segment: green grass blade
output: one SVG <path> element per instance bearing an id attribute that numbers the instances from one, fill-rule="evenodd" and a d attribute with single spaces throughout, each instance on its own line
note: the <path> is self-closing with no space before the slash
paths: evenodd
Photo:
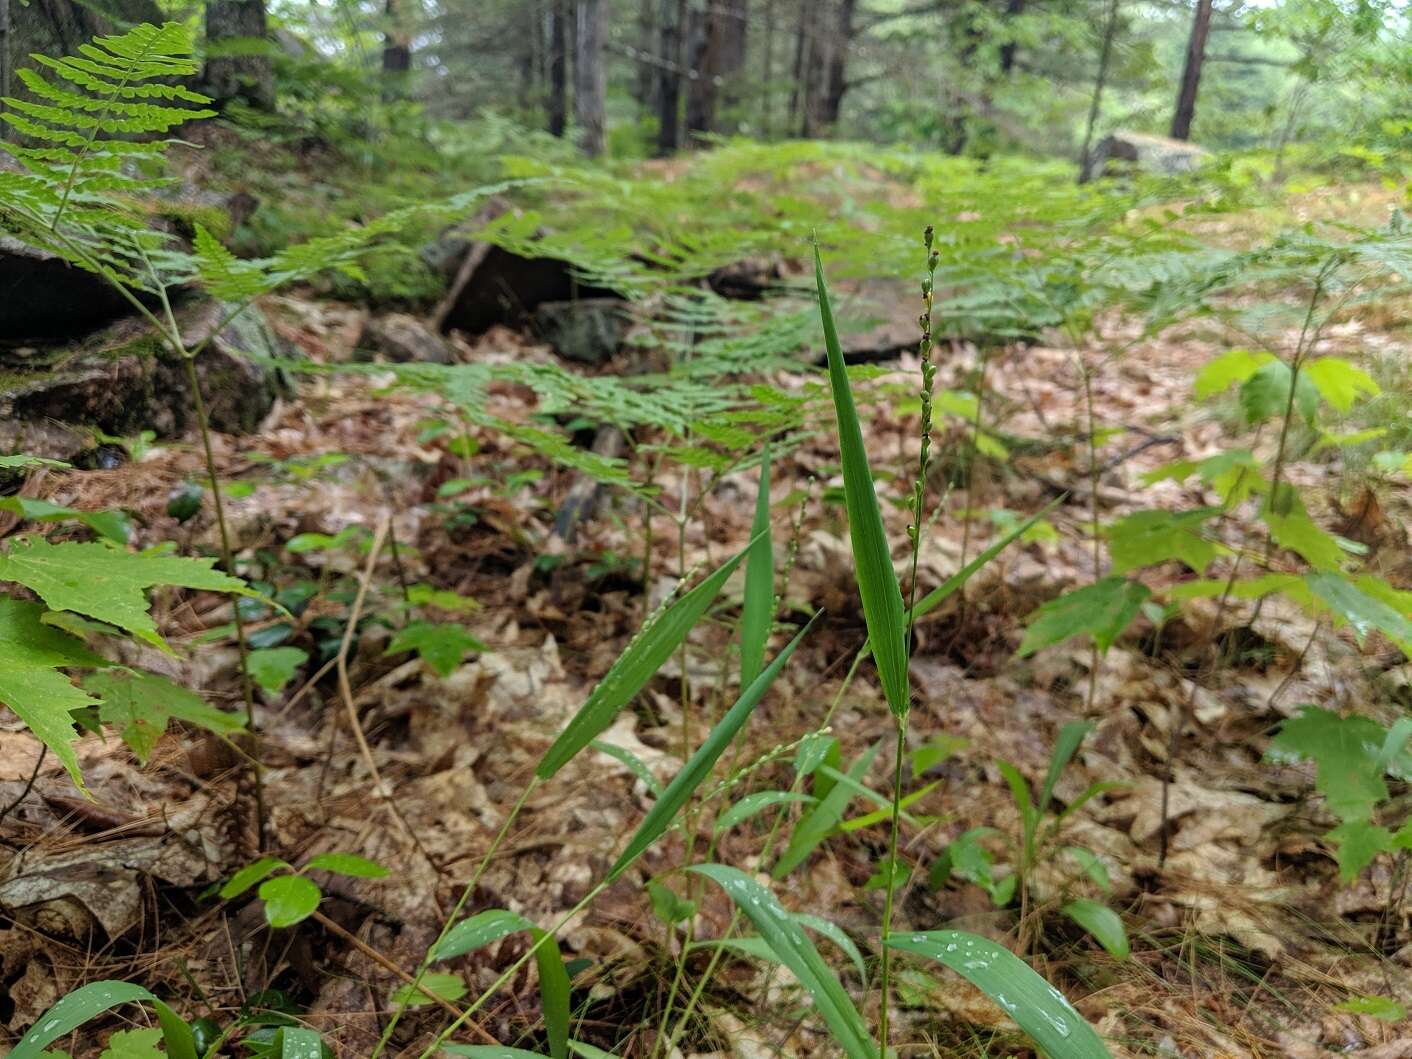
<path id="1" fill-rule="evenodd" d="M 1052 1059 L 1112 1059 L 1100 1037 L 1059 992 L 1009 950 L 981 936 L 955 931 L 933 931 L 909 934 L 892 934 L 885 943 L 891 948 L 936 960 L 960 974 L 992 999 Z"/>
<path id="2" fill-rule="evenodd" d="M 963 568 L 917 602 L 911 613 L 912 620 L 916 620 L 933 610 L 962 587 L 975 573 L 988 564 L 1044 517 L 1064 499 L 1060 497 L 1053 500 L 1028 520 L 1012 529 L 985 549 Z"/>
<path id="3" fill-rule="evenodd" d="M 36 1059 L 48 1046 L 100 1014 L 123 1003 L 155 999 L 153 994 L 141 986 L 117 981 L 99 981 L 79 988 L 58 1000 L 37 1022 L 8 1055 L 7 1059 Z"/>
<path id="4" fill-rule="evenodd" d="M 536 943 L 545 940 L 535 948 L 534 955 L 538 969 L 542 1007 L 552 1059 L 566 1059 L 570 1013 L 570 980 L 556 940 L 522 916 L 504 909 L 487 909 L 460 922 L 448 932 L 434 951 L 433 960 L 451 959 L 475 951 L 511 934 L 526 930 Z"/>
<path id="5" fill-rule="evenodd" d="M 568 1032 L 571 1013 L 570 991 L 571 983 L 556 938 L 537 928 L 530 932 L 535 942 L 544 941 L 534 949 L 534 956 L 538 970 L 542 1009 L 549 1046 L 551 1059 L 568 1059 Z"/>
<path id="6" fill-rule="evenodd" d="M 466 1057 L 470 1059 L 546 1059 L 541 1053 L 500 1045 L 477 1045 L 443 1044 L 440 1049 L 448 1054 Z"/>
<path id="7" fill-rule="evenodd" d="M 776 880 L 782 878 L 804 861 L 838 824 L 849 803 L 856 795 L 855 789 L 841 783 L 835 783 L 817 805 L 801 819 L 792 832 L 789 843 L 771 873 Z M 846 775 L 860 783 L 882 745 L 876 744 L 856 760 Z"/>
<path id="8" fill-rule="evenodd" d="M 630 702 L 678 647 L 709 607 L 728 578 L 750 549 L 739 553 L 649 621 L 618 658 L 545 754 L 536 769 L 536 776 L 541 780 L 550 778 L 608 727 L 621 709 Z"/>
<path id="9" fill-rule="evenodd" d="M 614 879 L 650 847 L 668 828 L 745 723 L 796 648 L 823 612 L 817 612 L 810 621 L 742 693 L 738 700 L 710 732 L 701 745 L 653 805 L 637 831 L 606 877 L 607 882 Z"/>
<path id="10" fill-rule="evenodd" d="M 811 803 L 817 800 L 812 797 L 799 792 L 770 790 L 750 793 L 732 805 L 718 817 L 714 829 L 718 834 L 741 824 L 767 809 L 773 806 L 795 802 Z"/>
<path id="11" fill-rule="evenodd" d="M 857 580 L 872 651 L 885 696 L 893 715 L 901 717 L 909 711 L 909 693 L 904 606 L 900 587 L 892 561 L 855 405 L 853 400 L 817 244 L 814 249 L 816 280 L 833 398 L 837 419 L 847 512 Z"/>
<path id="12" fill-rule="evenodd" d="M 741 623 L 741 650 L 740 687 L 748 687 L 759 674 L 764 665 L 764 658 L 774 613 L 774 567 L 773 544 L 770 525 L 770 493 L 771 452 L 767 444 L 762 458 L 750 549 L 746 562 L 746 572 Z"/>
<path id="13" fill-rule="evenodd" d="M 689 871 L 705 876 L 720 885 L 781 961 L 795 976 L 808 992 L 848 1059 L 877 1059 L 879 1051 L 859 1013 L 836 976 L 822 959 L 800 923 L 781 906 L 770 891 L 741 870 L 719 864 L 690 866 Z"/>
<path id="14" fill-rule="evenodd" d="M 1035 809 L 1037 815 L 1042 815 L 1047 809 L 1055 788 L 1062 773 L 1078 750 L 1083 741 L 1095 726 L 1090 722 L 1075 721 L 1064 725 L 1057 738 L 1047 773 L 1039 794 Z"/>

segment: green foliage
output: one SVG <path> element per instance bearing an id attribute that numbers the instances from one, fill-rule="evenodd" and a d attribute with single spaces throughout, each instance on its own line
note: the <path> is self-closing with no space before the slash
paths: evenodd
<path id="1" fill-rule="evenodd" d="M 1412 847 L 1412 826 L 1405 825 L 1396 833 L 1375 821 L 1376 810 L 1390 798 L 1385 776 L 1391 775 L 1405 781 L 1412 777 L 1412 756 L 1406 748 L 1412 725 L 1401 723 L 1388 730 L 1369 718 L 1357 715 L 1342 716 L 1315 706 L 1303 706 L 1297 716 L 1284 722 L 1270 744 L 1267 759 L 1279 762 L 1307 760 L 1316 764 L 1315 786 L 1342 824 L 1325 835 L 1335 848 L 1342 879 L 1351 883 L 1381 852 Z"/>
<path id="2" fill-rule="evenodd" d="M 1052 1059 L 1108 1059 L 1110 1054 L 1097 1034 L 1064 997 L 1012 953 L 989 939 L 957 931 L 933 931 L 921 933 L 892 935 L 885 941 L 890 947 L 938 961 L 964 977 L 999 1005 Z"/>
<path id="3" fill-rule="evenodd" d="M 1041 606 L 1032 616 L 1018 652 L 1021 657 L 1078 635 L 1090 635 L 1101 653 L 1106 653 L 1139 612 L 1142 604 L 1152 594 L 1142 583 L 1119 577 L 1109 577 L 1065 594 Z"/>
<path id="4" fill-rule="evenodd" d="M 309 659 L 307 651 L 293 647 L 273 647 L 249 651 L 246 657 L 246 668 L 251 680 L 269 694 L 277 694 L 292 680 L 297 672 Z"/>
<path id="5" fill-rule="evenodd" d="M 742 871 L 720 864 L 694 865 L 690 870 L 717 883 L 751 922 L 778 959 L 786 965 L 812 997 L 816 1009 L 828 1025 L 835 1040 L 850 1059 L 876 1059 L 879 1052 L 861 1016 L 831 969 L 824 962 L 796 919 L 785 911 L 771 892 Z"/>
<path id="6" fill-rule="evenodd" d="M 133 750 L 140 762 L 145 763 L 170 720 L 176 719 L 223 736 L 229 736 L 244 730 L 244 720 L 210 706 L 200 696 L 160 675 L 113 667 L 90 674 L 83 681 L 82 687 L 97 698 L 99 720 L 119 729 L 121 737 Z"/>
<path id="7" fill-rule="evenodd" d="M 384 653 L 390 655 L 414 650 L 439 677 L 447 677 L 459 666 L 468 653 L 487 651 L 486 646 L 462 625 L 453 623 L 436 623 L 416 621 L 395 632 Z"/>
<path id="8" fill-rule="evenodd" d="M 886 699 L 895 718 L 906 718 L 910 703 L 904 609 L 900 588 L 891 557 L 860 426 L 847 375 L 817 244 L 814 253 L 815 273 L 840 445 L 850 532 L 856 572 L 871 647 Z"/>

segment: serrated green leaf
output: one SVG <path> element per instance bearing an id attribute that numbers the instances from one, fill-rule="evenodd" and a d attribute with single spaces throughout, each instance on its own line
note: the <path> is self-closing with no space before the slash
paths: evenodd
<path id="1" fill-rule="evenodd" d="M 1141 604 L 1150 597 L 1150 591 L 1141 583 L 1118 577 L 1109 577 L 1065 594 L 1041 606 L 1033 615 L 1018 652 L 1020 658 L 1078 635 L 1091 635 L 1102 654 L 1107 651 L 1140 611 Z"/>
<path id="2" fill-rule="evenodd" d="M 1247 422 L 1253 425 L 1275 417 L 1283 417 L 1290 401 L 1291 383 L 1294 388 L 1293 408 L 1309 423 L 1314 422 L 1319 395 L 1313 383 L 1302 370 L 1297 377 L 1289 365 L 1282 361 L 1274 360 L 1263 365 L 1242 384 L 1240 391 L 1240 403 Z"/>
<path id="3" fill-rule="evenodd" d="M 308 652 L 295 647 L 284 646 L 249 651 L 246 657 L 247 672 L 252 680 L 269 694 L 276 694 L 292 680 L 300 667 L 308 661 Z"/>
<path id="4" fill-rule="evenodd" d="M 219 734 L 228 735 L 245 729 L 243 718 L 210 707 L 200 696 L 160 675 L 119 668 L 111 668 L 85 677 L 83 687 L 100 699 L 99 716 L 102 721 L 115 726 L 141 762 L 145 763 L 153 747 L 165 730 L 170 719 L 175 718 Z"/>
<path id="5" fill-rule="evenodd" d="M 0 498 L 0 511 L 7 511 L 24 521 L 43 522 L 77 521 L 87 526 L 100 535 L 123 546 L 130 540 L 132 529 L 131 522 L 125 514 L 119 511 L 85 512 L 39 499 L 11 496 Z"/>
<path id="6" fill-rule="evenodd" d="M 895 717 L 907 716 L 910 704 L 904 605 L 886 534 L 832 311 L 817 243 L 814 248 L 816 280 L 843 470 L 845 496 L 854 563 L 871 650 L 889 707 Z"/>
<path id="7" fill-rule="evenodd" d="M 162 1031 L 158 1028 L 142 1028 L 129 1030 L 117 1030 L 109 1038 L 106 1046 L 98 1059 L 167 1059 L 166 1053 L 157 1046 L 162 1038 Z"/>
<path id="8" fill-rule="evenodd" d="M 0 555 L 0 580 L 15 581 L 31 589 L 53 610 L 76 612 L 125 630 L 151 645 L 168 650 L 149 613 L 145 590 L 158 584 L 221 592 L 255 595 L 244 582 L 212 569 L 215 560 L 133 554 L 102 542 L 63 542 L 55 545 L 41 538 L 23 538 L 12 543 L 8 552 Z"/>
<path id="9" fill-rule="evenodd" d="M 1114 572 L 1119 574 L 1175 559 L 1180 560 L 1196 573 L 1201 574 L 1218 555 L 1218 546 L 1203 535 L 1204 523 L 1221 512 L 1218 508 L 1204 508 L 1192 511 L 1174 512 L 1159 510 L 1140 511 L 1124 517 L 1110 526 L 1107 531 Z"/>
<path id="10" fill-rule="evenodd" d="M 1396 848 L 1394 837 L 1387 829 L 1366 819 L 1352 819 L 1325 833 L 1325 839 L 1333 845 L 1341 882 L 1347 884 L 1353 883 L 1378 855 Z"/>
<path id="11" fill-rule="evenodd" d="M 1382 600 L 1369 595 L 1339 574 L 1327 572 L 1316 572 L 1306 575 L 1305 581 L 1314 597 L 1326 604 L 1335 615 L 1352 627 L 1361 645 L 1371 631 L 1378 630 L 1407 654 L 1412 655 L 1412 621 Z"/>
<path id="12" fill-rule="evenodd" d="M 1222 355 L 1207 363 L 1196 376 L 1194 387 L 1194 394 L 1197 400 L 1203 400 L 1222 392 L 1233 384 L 1245 382 L 1263 366 L 1275 359 L 1269 353 L 1238 349 Z"/>
<path id="13" fill-rule="evenodd" d="M 71 711 L 96 704 L 98 700 L 81 690 L 58 668 L 104 666 L 106 661 L 91 653 L 81 641 L 40 621 L 45 608 L 33 602 L 0 598 L 0 654 L 5 664 L 0 669 L 0 702 L 8 706 L 62 763 L 77 787 L 86 793 L 74 747 L 75 734 Z"/>
<path id="14" fill-rule="evenodd" d="M 274 928 L 285 928 L 301 922 L 316 911 L 322 899 L 322 892 L 316 884 L 303 876 L 290 874 L 267 879 L 259 886 L 258 895 L 263 902 L 266 921 Z"/>
<path id="15" fill-rule="evenodd" d="M 720 864 L 693 865 L 688 870 L 716 882 L 753 925 L 778 958 L 796 977 L 813 999 L 815 1008 L 829 1026 L 834 1039 L 849 1059 L 877 1059 L 879 1052 L 861 1016 L 837 978 L 820 956 L 797 919 L 783 908 L 769 890 L 740 870 Z"/>
<path id="16" fill-rule="evenodd" d="M 1325 796 L 1330 810 L 1345 821 L 1368 820 L 1377 804 L 1389 796 L 1378 757 L 1386 736 L 1385 730 L 1372 719 L 1356 715 L 1342 717 L 1326 709 L 1305 705 L 1296 717 L 1286 720 L 1271 741 L 1269 755 L 1278 761 L 1281 757 L 1314 761 L 1316 765 L 1316 789 Z"/>
<path id="17" fill-rule="evenodd" d="M 414 650 L 441 678 L 449 677 L 461 663 L 468 653 L 486 651 L 487 647 L 460 624 L 419 622 L 410 623 L 395 634 L 384 653 L 389 655 Z"/>
<path id="18" fill-rule="evenodd" d="M 888 947 L 937 960 L 971 982 L 1000 1007 L 1052 1059 L 1112 1059 L 1099 1036 L 1063 996 L 1013 953 L 988 939 L 958 931 L 933 931 L 913 934 L 893 934 L 885 940 Z"/>
<path id="19" fill-rule="evenodd" d="M 1344 359 L 1336 357 L 1325 357 L 1306 363 L 1302 368 L 1325 401 L 1342 414 L 1348 412 L 1360 398 L 1376 396 L 1382 392 L 1375 380 L 1365 371 Z"/>

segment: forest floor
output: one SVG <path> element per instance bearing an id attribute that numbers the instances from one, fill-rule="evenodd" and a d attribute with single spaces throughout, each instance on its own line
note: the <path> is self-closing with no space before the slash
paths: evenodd
<path id="1" fill-rule="evenodd" d="M 1041 604 L 1095 576 L 1089 519 L 1202 502 L 1200 488 L 1143 479 L 1166 462 L 1213 453 L 1237 430 L 1232 416 L 1191 402 L 1192 376 L 1228 345 L 1217 328 L 1200 322 L 1148 337 L 1136 320 L 1114 315 L 1077 352 L 1050 334 L 1033 343 L 942 346 L 938 386 L 968 389 L 983 370 L 987 428 L 1025 440 L 1006 461 L 961 461 L 965 424 L 943 427 L 919 572 L 923 591 L 944 580 L 1007 524 L 1062 496 L 1039 533 L 1007 550 L 919 628 L 912 663 L 914 745 L 953 739 L 904 836 L 904 856 L 919 865 L 897 913 L 899 931 L 957 926 L 1021 946 L 1121 1055 L 1409 1058 L 1409 1025 L 1334 1009 L 1352 997 L 1388 997 L 1412 1005 L 1405 863 L 1384 858 L 1348 885 L 1318 839 L 1333 819 L 1312 792 L 1310 766 L 1262 764 L 1271 727 L 1305 703 L 1385 711 L 1407 701 L 1407 671 L 1278 602 L 1239 618 L 1196 604 L 1158 629 L 1145 621 L 1100 660 L 1079 641 L 1017 659 L 1024 618 Z M 327 631 L 356 605 L 365 619 L 347 651 L 348 696 L 331 673 L 265 697 L 257 710 L 271 844 L 296 864 L 322 851 L 356 852 L 395 869 L 390 880 L 327 879 L 322 923 L 271 933 L 256 902 L 202 900 L 202 891 L 249 860 L 255 844 L 246 771 L 216 739 L 169 732 L 144 768 L 118 739 L 83 738 L 79 752 L 95 801 L 82 801 L 52 759 L 1 827 L 58 918 L 0 929 L 0 972 L 9 985 L 3 1021 L 17 1033 L 78 981 L 124 977 L 223 1020 L 261 989 L 282 989 L 343 1056 L 370 1055 L 400 980 L 365 951 L 413 969 L 551 740 L 683 570 L 713 567 L 749 541 L 756 471 L 716 480 L 679 539 L 674 521 L 656 515 L 647 578 L 642 579 L 643 507 L 607 492 L 567 543 L 551 530 L 560 501 L 579 478 L 490 428 L 466 427 L 467 442 L 426 429 L 447 414 L 440 396 L 393 387 L 379 372 L 302 375 L 256 435 L 216 438 L 216 462 L 224 483 L 247 483 L 227 505 L 238 546 L 267 583 L 311 588 L 291 636 L 324 664 L 339 652 Z M 882 742 L 868 784 L 886 790 L 892 721 L 870 671 L 842 683 L 865 634 L 838 485 L 836 440 L 824 431 L 776 458 L 771 475 L 780 557 L 794 556 L 780 617 L 826 611 L 750 724 L 739 760 L 767 759 L 751 783 L 787 787 L 791 746 L 838 700 L 831 727 L 848 762 Z M 1067 857 L 1042 864 L 1025 921 L 959 879 L 932 891 L 925 870 L 958 834 L 983 825 L 1013 833 L 1017 816 L 997 759 L 1038 783 L 1062 725 L 1086 717 L 1097 724 L 1056 790 L 1062 804 L 1096 780 L 1116 784 L 1066 821 L 1062 842 L 1098 855 L 1133 944 L 1130 959 L 1111 957 L 1053 907 L 1077 869 Z M 608 754 L 586 753 L 535 792 L 478 885 L 471 907 L 505 907 L 546 925 L 584 896 L 651 803 L 643 780 Z M 559 935 L 567 959 L 581 960 L 578 1037 L 630 1057 L 646 1055 L 681 936 L 652 915 L 641 880 L 681 862 L 683 838 L 676 831 Z M 667 779 L 732 697 L 731 626 L 708 622 L 604 737 Z M 711 984 L 682 1056 L 831 1055 L 799 992 L 757 963 L 729 958 Z M 166 512 L 170 490 L 204 473 L 199 447 L 187 437 L 114 469 L 30 478 L 26 493 L 85 509 L 124 507 L 139 525 L 139 544 L 212 545 L 210 514 L 181 526 Z M 896 1003 L 902 1056 L 1028 1055 L 1004 1013 L 955 976 L 907 967 Z M 865 887 L 885 853 L 884 824 L 835 835 L 777 892 L 861 939 L 875 934 L 883 892 Z M 1393 584 L 1412 589 L 1407 536 L 1412 490 L 1369 492 L 1335 465 L 1299 464 L 1300 483 L 1320 497 L 1319 520 L 1372 549 Z M 178 656 L 141 659 L 222 705 L 239 708 L 238 657 L 232 644 L 202 635 L 231 621 L 230 604 L 208 596 L 161 614 Z M 399 579 L 475 600 L 458 616 L 488 648 L 443 679 L 415 657 L 383 655 L 404 614 Z M 863 406 L 865 438 L 876 467 L 900 572 L 907 570 L 905 494 L 916 458 L 917 418 L 881 398 Z M 315 364 L 346 364 L 368 310 L 298 292 L 264 302 L 283 335 Z M 1393 380 L 1408 352 L 1398 319 L 1337 325 L 1324 344 Z M 521 976 L 486 1010 L 482 1025 L 503 1042 L 536 1047 L 533 979 Z M 461 362 L 553 363 L 554 352 L 523 334 L 500 330 L 452 345 Z M 0 732 L 0 802 L 14 797 L 35 765 L 36 745 L 25 732 Z M 512 939 L 457 963 L 475 996 L 523 946 Z M 291 540 L 387 524 L 392 534 L 370 554 L 356 545 L 291 551 Z M 765 833 L 762 823 L 725 834 L 714 852 L 720 862 L 753 868 Z M 399 1027 L 391 1054 L 417 1055 L 445 1016 L 423 1006 Z M 1094 419 L 1104 426 L 1097 497 L 1089 485 L 1082 359 L 1090 367 Z M 1238 634 L 1234 663 L 1214 673 L 1191 667 L 1188 647 Z M 669 464 L 655 479 L 665 497 L 696 502 L 705 475 Z M 535 394 L 509 385 L 490 390 L 497 415 L 530 422 Z M 717 937 L 731 917 L 724 896 L 705 891 L 696 935 Z M 875 391 L 916 388 L 917 356 L 887 361 Z M 1342 189 L 1338 210 L 1384 208 L 1381 189 Z M 840 951 L 830 949 L 859 1005 L 877 1005 Z M 1163 777 L 1170 767 L 1170 850 L 1160 865 Z M 385 786 L 379 793 L 348 721 L 355 713 Z M 451 502 L 438 490 L 453 479 L 471 481 Z M 769 376 L 784 391 L 804 385 L 798 375 Z M 252 612 L 252 634 L 282 620 Z"/>

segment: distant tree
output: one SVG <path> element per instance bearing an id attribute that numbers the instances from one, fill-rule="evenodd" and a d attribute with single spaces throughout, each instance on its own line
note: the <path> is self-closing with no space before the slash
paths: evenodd
<path id="1" fill-rule="evenodd" d="M 406 84 L 411 67 L 412 54 L 411 47 L 411 31 L 398 0 L 386 0 L 385 13 L 384 47 L 382 56 L 383 88 L 384 99 L 395 99 L 405 94 Z"/>
<path id="2" fill-rule="evenodd" d="M 604 60 L 604 48 L 607 32 L 607 13 L 606 0 L 577 0 L 574 76 L 575 84 L 574 98 L 575 118 L 580 131 L 582 148 L 591 158 L 601 155 L 605 142 L 606 70 Z"/>
<path id="3" fill-rule="evenodd" d="M 11 60 L 10 56 L 11 40 L 10 0 L 0 0 L 0 100 L 10 95 L 11 69 Z M 0 141 L 7 137 L 8 124 L 0 121 Z M 0 101 L 0 112 L 5 105 Z"/>
<path id="4" fill-rule="evenodd" d="M 1090 178 L 1091 150 L 1096 125 L 1101 106 L 1102 97 L 1108 77 L 1119 12 L 1119 0 L 1109 0 L 1093 93 L 1087 119 L 1079 166 L 1079 183 L 1086 183 Z"/>
<path id="5" fill-rule="evenodd" d="M 568 19 L 567 0 L 550 0 L 548 19 L 548 81 L 547 119 L 548 131 L 554 136 L 563 137 L 566 131 L 568 106 Z"/>
<path id="6" fill-rule="evenodd" d="M 270 109 L 274 106 L 275 93 L 272 57 L 267 53 L 252 52 L 249 43 L 266 41 L 268 30 L 264 0 L 208 0 L 206 8 L 206 35 L 208 48 L 212 53 L 207 58 L 203 75 L 203 87 L 219 106 L 238 100 L 260 109 Z"/>
<path id="7" fill-rule="evenodd" d="M 657 94 L 658 126 L 657 153 L 664 156 L 672 153 L 680 144 L 680 123 L 681 93 L 685 63 L 685 31 L 688 18 L 687 0 L 661 0 L 659 24 L 660 32 L 659 52 L 656 58 L 659 75 Z"/>
<path id="8" fill-rule="evenodd" d="M 1176 140 L 1188 140 L 1195 113 L 1196 101 L 1203 68 L 1212 12 L 1212 0 L 1198 0 L 1194 14 L 1176 106 L 1169 135 Z"/>
<path id="9" fill-rule="evenodd" d="M 733 104 L 738 97 L 738 81 L 745 64 L 748 9 L 747 0 L 714 0 L 697 21 L 696 46 L 692 50 L 692 66 L 696 76 L 691 78 L 687 101 L 687 130 L 694 133 L 726 131 L 721 123 L 720 110 Z"/>

